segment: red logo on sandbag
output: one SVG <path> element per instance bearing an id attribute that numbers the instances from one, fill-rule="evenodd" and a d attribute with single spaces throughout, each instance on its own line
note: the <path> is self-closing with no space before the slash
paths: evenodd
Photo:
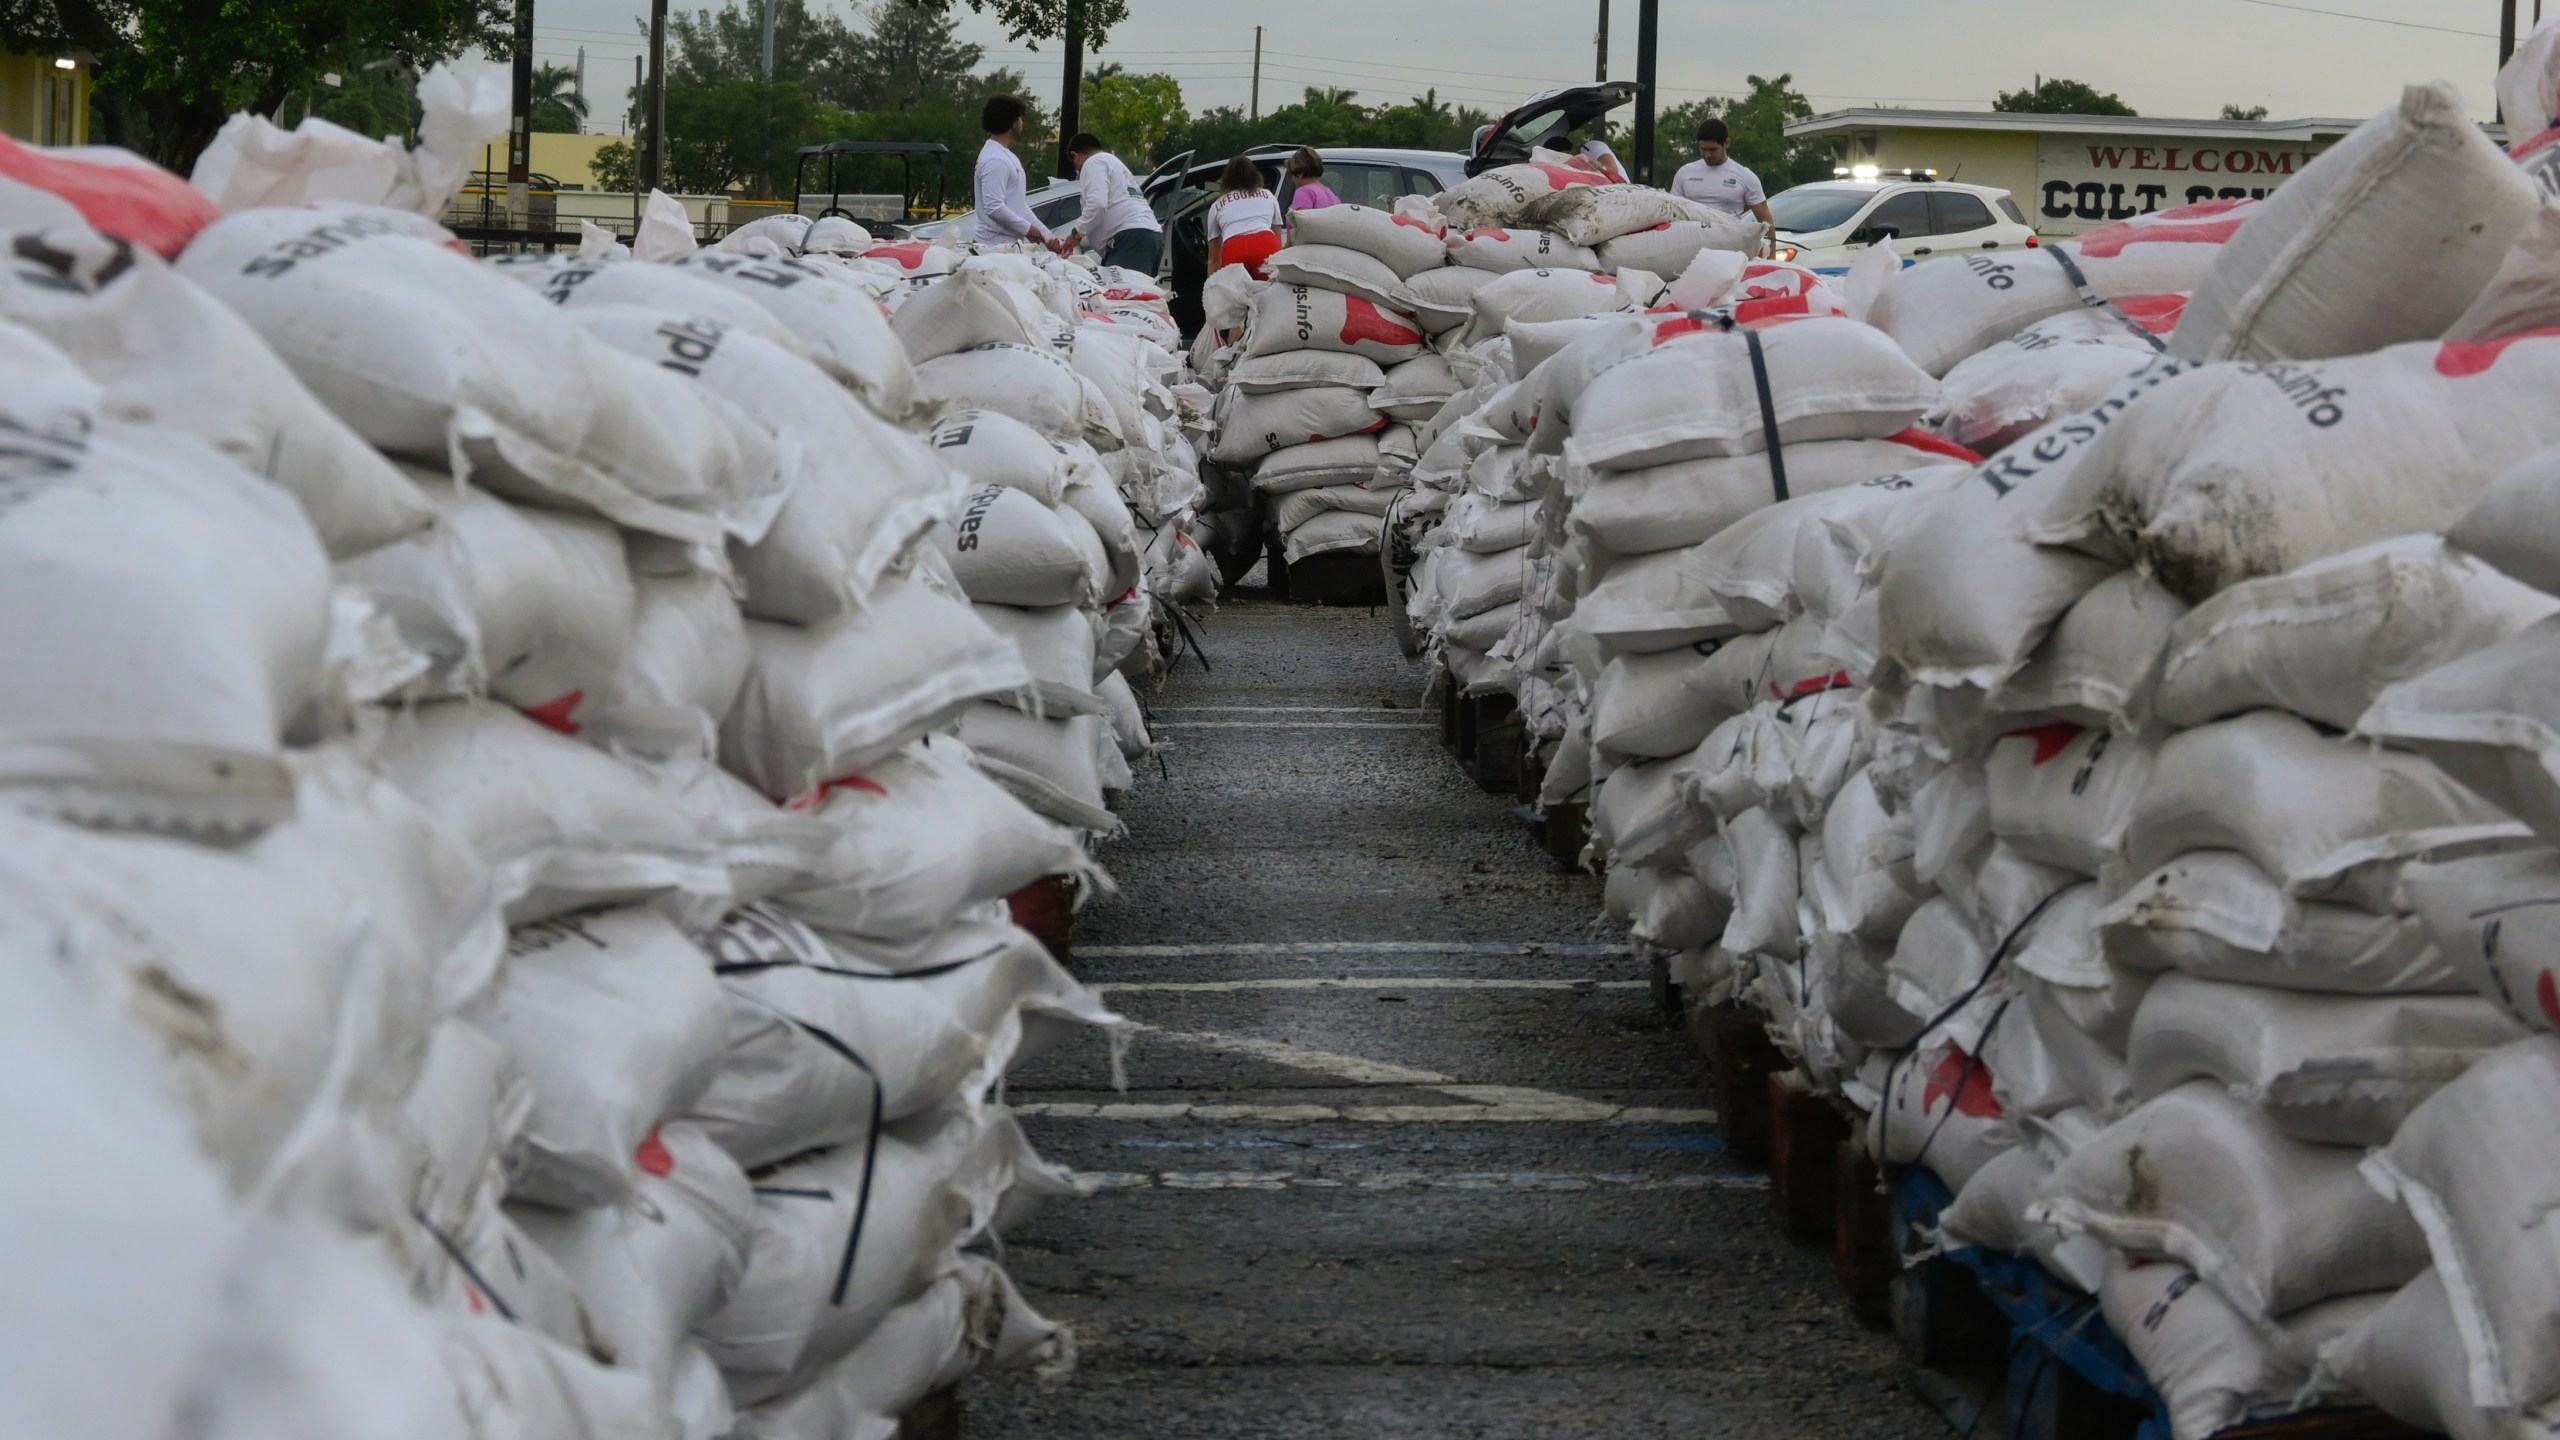
<path id="1" fill-rule="evenodd" d="M 2449 378 L 2465 378 L 2483 373 L 2491 369 L 2508 346 L 2522 341 L 2560 336 L 2560 327 L 2544 327 L 2488 341 L 2466 342 L 2445 342 L 2440 348 L 2434 362 L 2436 372 Z"/>
<path id="2" fill-rule="evenodd" d="M 1468 241 L 1483 239 L 1499 242 L 1508 242 L 1512 237 L 1506 229 L 1488 227 L 1464 231 L 1461 239 Z"/>
<path id="3" fill-rule="evenodd" d="M 2546 968 L 2537 979 L 2535 988 L 2536 998 L 2546 1024 L 2555 1030 L 2560 1030 L 2560 983 L 2555 983 L 2554 974 Z"/>
<path id="4" fill-rule="evenodd" d="M 2195 243 L 2219 245 L 2228 242 L 2249 219 L 2247 212 L 2233 213 L 2238 207 L 2252 202 L 2242 200 L 2206 202 L 2153 215 L 2143 223 L 2125 222 L 2099 227 L 2075 237 L 2072 243 L 2084 258 L 2116 258 L 2132 243 Z"/>
<path id="5" fill-rule="evenodd" d="M 1984 1065 L 1958 1048 L 1950 1047 L 1935 1066 L 1924 1088 L 1923 1113 L 1934 1111 L 1943 1099 L 1952 1097 L 1956 1111 L 1977 1119 L 2000 1119 L 2005 1112 L 1993 1092 L 1991 1075 Z"/>
<path id="6" fill-rule="evenodd" d="M 1546 176 L 1557 189 L 1606 183 L 1605 173 L 1595 170 L 1588 170 L 1577 167 L 1544 163 L 1537 163 L 1530 166 Z"/>
<path id="7" fill-rule="evenodd" d="M 2002 738 L 2011 739 L 2022 738 L 2032 740 L 2034 747 L 2030 765 L 2039 767 L 2060 756 L 2084 731 L 2085 727 L 2064 722 L 2056 722 L 2010 732 Z"/>
<path id="8" fill-rule="evenodd" d="M 823 782 L 811 791 L 791 801 L 786 808 L 793 810 L 815 809 L 837 791 L 857 791 L 873 793 L 886 798 L 890 793 L 879 783 L 865 776 L 855 774 Z"/>
<path id="9" fill-rule="evenodd" d="M 1834 690 L 1854 688 L 1854 682 L 1849 672 L 1844 669 L 1825 675 L 1809 677 L 1783 688 L 1773 681 L 1771 685 L 1773 698 L 1782 701 L 1789 701 Z"/>
<path id="10" fill-rule="evenodd" d="M 1915 426 L 1904 429 L 1884 438 L 1889 442 L 1924 452 L 1944 456 L 1964 463 L 1978 465 L 1984 462 L 1985 457 L 1965 447 L 1934 433 Z"/>
<path id="11" fill-rule="evenodd" d="M 1339 337 L 1344 344 L 1370 342 L 1392 346 L 1420 345 L 1424 338 L 1420 332 L 1393 319 L 1373 302 L 1356 296 L 1346 296 L 1344 321 Z"/>
<path id="12" fill-rule="evenodd" d="M 916 269 L 923 263 L 933 246 L 926 242 L 905 242 L 875 247 L 864 252 L 863 258 L 893 261 L 906 269 Z"/>
<path id="13" fill-rule="evenodd" d="M 576 708 L 583 702 L 584 692 L 580 690 L 569 692 L 544 704 L 523 709 L 522 714 L 563 735 L 575 736 L 582 732 L 582 725 L 572 718 Z"/>
<path id="14" fill-rule="evenodd" d="M 1401 215 L 1390 215 L 1391 223 L 1421 230 L 1436 237 L 1444 233 L 1441 229 Z"/>
<path id="15" fill-rule="evenodd" d="M 675 1158 L 664 1142 L 660 1130 L 653 1128 L 648 1136 L 635 1151 L 635 1162 L 644 1173 L 659 1178 L 669 1177 L 676 1168 Z"/>

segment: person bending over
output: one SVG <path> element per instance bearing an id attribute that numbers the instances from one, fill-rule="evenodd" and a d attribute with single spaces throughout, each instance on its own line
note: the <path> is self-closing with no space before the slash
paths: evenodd
<path id="1" fill-rule="evenodd" d="M 1155 276 L 1164 253 L 1162 228 L 1128 167 L 1091 133 L 1079 133 L 1069 141 L 1069 158 L 1080 181 L 1082 211 L 1073 230 L 1057 245 L 1061 254 L 1071 253 L 1079 247 L 1097 254 L 1103 265 L 1116 266 Z"/>
<path id="2" fill-rule="evenodd" d="M 975 167 L 975 241 L 981 246 L 998 246 L 1032 242 L 1046 244 L 1049 238 L 1027 205 L 1027 177 L 1014 148 L 1024 133 L 1028 107 L 1017 97 L 1007 95 L 990 98 L 982 109 L 982 129 L 987 134 Z"/>
<path id="3" fill-rule="evenodd" d="M 1281 248 L 1279 205 L 1265 187 L 1261 171 L 1251 159 L 1241 155 L 1229 160 L 1220 178 L 1221 195 L 1210 207 L 1207 226 L 1211 245 L 1211 272 L 1230 264 L 1243 264 L 1255 279 L 1269 279 L 1265 262 Z"/>

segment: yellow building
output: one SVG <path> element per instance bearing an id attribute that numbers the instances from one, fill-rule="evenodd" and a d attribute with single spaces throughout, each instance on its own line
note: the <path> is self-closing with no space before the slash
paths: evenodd
<path id="1" fill-rule="evenodd" d="M 2361 122 L 2345 118 L 2255 121 L 1860 108 L 1822 114 L 1787 126 L 1788 138 L 1829 144 L 1840 165 L 1873 164 L 1882 169 L 1935 169 L 1940 179 L 2006 188 L 2031 224 L 2046 235 L 2069 235 L 2098 224 L 2207 199 L 2262 197 Z"/>
<path id="2" fill-rule="evenodd" d="M 32 54 L 0 53 L 0 133 L 43 146 L 88 144 L 90 81 L 87 59 L 75 54 Z"/>
<path id="3" fill-rule="evenodd" d="M 595 155 L 608 145 L 627 141 L 626 137 L 610 134 L 572 134 L 535 132 L 530 137 L 529 167 L 533 172 L 550 176 L 561 185 L 590 189 L 600 188 L 591 168 Z M 497 158 L 499 167 L 503 169 L 505 158 L 502 148 Z"/>

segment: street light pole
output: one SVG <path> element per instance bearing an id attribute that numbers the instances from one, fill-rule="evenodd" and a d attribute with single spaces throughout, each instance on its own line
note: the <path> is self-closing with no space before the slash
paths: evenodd
<path id="1" fill-rule="evenodd" d="M 1084 42 L 1084 8 L 1081 0 L 1065 0 L 1064 46 L 1063 87 L 1055 174 L 1065 179 L 1076 174 L 1068 156 L 1068 143 L 1081 127 L 1081 84 Z"/>
<path id="2" fill-rule="evenodd" d="M 1598 20 L 1596 34 L 1595 83 L 1605 83 L 1608 78 L 1609 18 L 1609 0 L 1598 0 Z"/>
<path id="3" fill-rule="evenodd" d="M 509 157 L 507 180 L 509 224 L 521 228 L 530 228 L 529 178 L 530 112 L 534 65 L 534 0 L 517 0 L 513 58 Z"/>
<path id="4" fill-rule="evenodd" d="M 1638 10 L 1636 114 L 1633 141 L 1635 149 L 1633 174 L 1638 183 L 1651 184 L 1654 180 L 1657 56 L 1659 33 L 1659 0 L 1639 0 Z"/>

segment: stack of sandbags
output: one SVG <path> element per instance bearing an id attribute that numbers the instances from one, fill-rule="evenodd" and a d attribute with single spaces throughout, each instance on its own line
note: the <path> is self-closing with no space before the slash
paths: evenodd
<path id="1" fill-rule="evenodd" d="M 1187 519 L 1189 448 L 1166 383 L 1183 372 L 1145 327 L 1088 319 L 1103 285 L 1085 266 L 939 273 L 923 286 L 788 235 L 677 258 L 482 265 L 413 212 L 346 204 L 241 211 L 201 229 L 174 266 L 82 225 L 19 233 L 0 277 L 0 407 L 21 443 L 0 536 L 17 625 L 0 628 L 4 945 L 25 952 L 10 1010 L 42 1037 L 12 1134 L 48 1162 L 11 1219 L 92 1303 L 32 1339 L 60 1384 L 11 1396 L 30 1434 L 95 1428 L 55 1402 L 110 1393 L 137 1432 L 373 1434 L 395 1409 L 404 1435 L 864 1434 L 984 1361 L 1041 1359 L 1059 1344 L 989 1258 L 995 1222 L 1071 1185 L 1032 1155 L 995 1096 L 1006 1067 L 1072 1029 L 1114 1022 L 1005 911 L 1003 897 L 1047 875 L 1092 872 L 1081 838 L 1019 797 L 1098 827 L 1102 782 L 1146 735 L 1119 666 L 1154 639 L 1128 489 L 1162 522 Z M 894 297 L 931 352 L 999 308 L 1045 345 L 1074 326 L 1066 379 L 984 340 L 918 361 L 881 312 Z M 373 143 L 313 130 L 319 159 Z"/>
<path id="2" fill-rule="evenodd" d="M 1342 246 L 1298 244 L 1273 256 L 1273 281 L 1254 296 L 1214 418 L 1218 430 L 1208 458 L 1249 474 L 1252 490 L 1268 512 L 1288 564 L 1326 553 L 1376 553 L 1381 519 L 1399 487 L 1381 484 L 1381 439 L 1390 423 L 1370 406 L 1370 395 L 1384 383 L 1384 367 L 1401 365 L 1423 354 L 1426 337 L 1412 316 L 1392 305 L 1396 276 L 1383 260 Z"/>

